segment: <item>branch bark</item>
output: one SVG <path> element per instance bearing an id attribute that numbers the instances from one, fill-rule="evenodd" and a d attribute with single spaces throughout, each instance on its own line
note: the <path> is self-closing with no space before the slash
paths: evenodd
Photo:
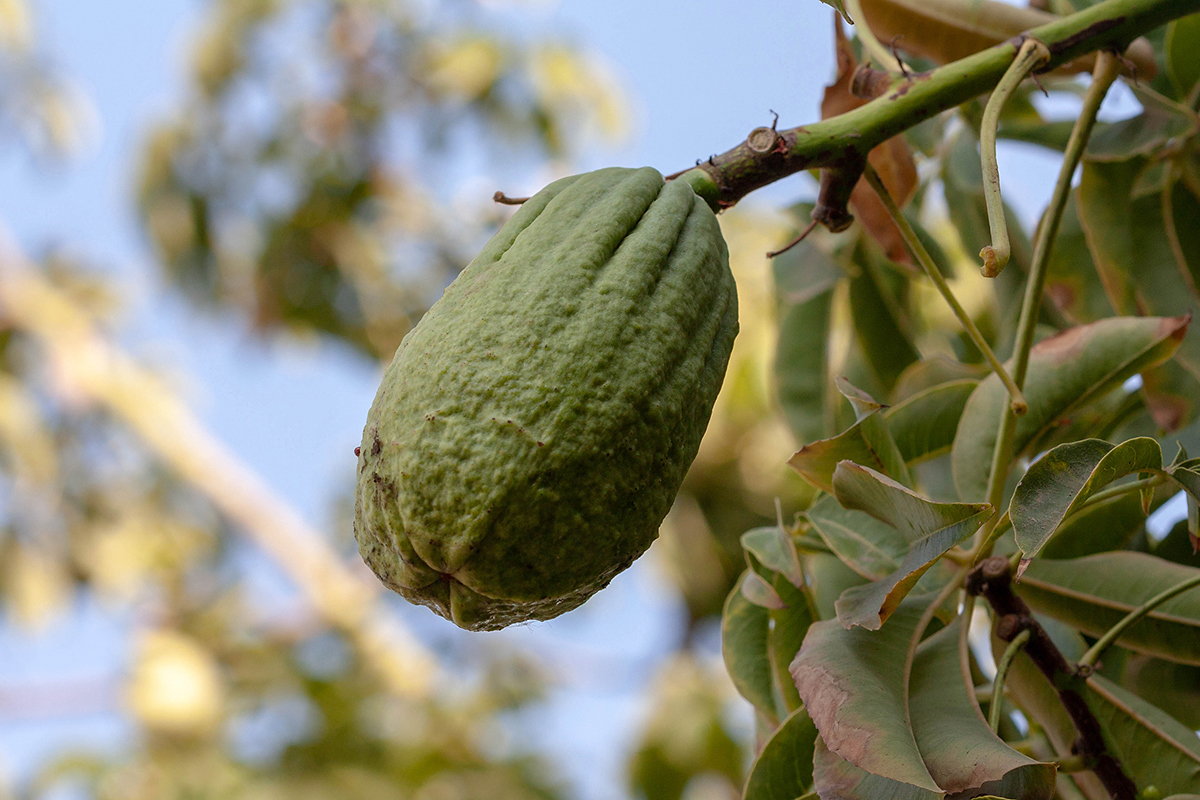
<path id="1" fill-rule="evenodd" d="M 779 131 L 769 151 L 754 147 L 749 140 L 679 175 L 716 210 L 730 207 L 754 190 L 803 170 L 818 168 L 831 172 L 822 182 L 822 191 L 835 201 L 844 195 L 857 180 L 870 150 L 882 142 L 938 114 L 991 90 L 1014 59 L 1025 37 L 1021 36 L 927 73 L 916 74 L 896 81 L 886 93 L 858 109 L 812 124 Z M 1052 56 L 1041 71 L 1049 71 L 1087 53 L 1108 48 L 1122 53 L 1134 39 L 1179 17 L 1200 11 L 1200 0 L 1106 0 L 1102 3 L 1027 32 L 1047 46 Z M 829 218 L 835 225 L 844 220 L 832 211 Z"/>

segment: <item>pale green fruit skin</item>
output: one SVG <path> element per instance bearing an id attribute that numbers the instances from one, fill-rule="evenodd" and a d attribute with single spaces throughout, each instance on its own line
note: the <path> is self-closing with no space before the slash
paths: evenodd
<path id="1" fill-rule="evenodd" d="M 468 629 L 494 629 L 532 619 L 549 619 L 578 606 L 648 549 L 700 445 L 738 328 L 736 289 L 716 217 L 685 182 L 665 182 L 656 170 L 612 168 L 558 180 L 524 203 L 402 342 L 384 376 L 365 427 L 358 466 L 355 531 L 362 557 L 388 587 Z"/>

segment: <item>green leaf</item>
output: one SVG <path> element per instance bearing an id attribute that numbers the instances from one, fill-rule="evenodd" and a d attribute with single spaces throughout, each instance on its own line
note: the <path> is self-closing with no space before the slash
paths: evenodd
<path id="1" fill-rule="evenodd" d="M 809 627 L 817 618 L 813 602 L 806 587 L 798 588 L 781 575 L 776 575 L 773 584 L 787 608 L 771 610 L 768 613 L 771 624 L 769 639 L 769 654 L 778 689 L 787 709 L 792 710 L 799 706 L 801 702 L 789 672 L 790 665 L 801 646 Z"/>
<path id="2" fill-rule="evenodd" d="M 987 503 L 938 503 L 927 499 L 872 469 L 844 460 L 837 465 L 832 479 L 835 496 L 844 508 L 863 511 L 899 530 L 910 544 L 915 544 L 949 528 L 969 527 L 972 533 L 992 514 L 993 508 Z"/>
<path id="3" fill-rule="evenodd" d="M 904 461 L 910 465 L 938 456 L 949 451 L 952 446 L 958 423 L 968 398 L 979 382 L 972 379 L 964 379 L 931 387 L 886 410 L 883 415 Z"/>
<path id="4" fill-rule="evenodd" d="M 1187 99 L 1200 78 L 1200 14 L 1193 14 L 1173 21 L 1168 25 L 1165 40 L 1165 59 L 1168 74 L 1179 98 Z"/>
<path id="5" fill-rule="evenodd" d="M 1125 551 L 1065 560 L 1036 560 L 1029 565 L 1018 586 L 1018 593 L 1035 610 L 1064 621 L 1091 636 L 1100 636 L 1132 610 L 1158 594 L 1200 573 L 1198 569 L 1184 566 L 1142 553 Z M 1200 591 L 1192 590 L 1168 600 L 1125 631 L 1117 643 L 1128 649 L 1181 663 L 1200 664 Z"/>
<path id="6" fill-rule="evenodd" d="M 1032 800 L 1036 798 L 1047 800 L 1054 794 L 1055 766 L 1034 761 L 1009 747 L 986 724 L 964 683 L 958 655 L 958 636 L 962 618 L 956 618 L 950 625 L 921 643 L 913 663 L 909 700 L 911 725 L 924 762 L 939 787 L 949 795 L 977 788 L 989 793 Z"/>
<path id="7" fill-rule="evenodd" d="M 798 441 L 806 443 L 821 439 L 832 427 L 832 409 L 828 408 L 828 347 L 833 293 L 828 291 L 802 303 L 788 307 L 781 317 L 775 363 L 775 374 L 779 401 L 785 419 Z"/>
<path id="8" fill-rule="evenodd" d="M 1059 228 L 1046 270 L 1046 295 L 1072 324 L 1084 324 L 1112 316 L 1113 308 L 1097 273 L 1078 214 L 1078 191 L 1074 191 L 1072 200 L 1066 204 L 1059 224 Z"/>
<path id="9" fill-rule="evenodd" d="M 1015 488 L 1010 507 L 1010 514 L 1016 541 L 1026 560 L 1034 558 L 1067 517 L 1079 509 L 1095 492 L 1116 480 L 1135 473 L 1162 469 L 1162 452 L 1157 440 L 1141 436 L 1115 446 L 1095 438 L 1064 444 L 1054 448 L 1032 465 Z"/>
<path id="10" fill-rule="evenodd" d="M 745 572 L 740 583 L 740 592 L 749 602 L 767 609 L 781 609 L 787 606 L 768 580 L 752 569 Z"/>
<path id="11" fill-rule="evenodd" d="M 1165 318 L 1144 317 L 1140 318 L 1112 318 L 1070 329 L 1033 346 L 1023 392 L 1029 405 L 1029 412 L 1018 420 L 1013 443 L 1014 458 L 1051 429 L 1057 420 L 1122 384 L 1127 378 L 1170 357 L 1187 331 L 1189 317 Z M 961 417 L 952 450 L 954 478 L 960 497 L 967 500 L 984 499 L 999 417 L 1008 402 L 1007 392 L 994 374 L 983 380 L 971 395 Z"/>
<path id="12" fill-rule="evenodd" d="M 776 298 L 782 303 L 788 305 L 803 305 L 820 296 L 829 293 L 841 278 L 846 276 L 845 270 L 812 243 L 811 238 L 800 242 L 771 259 Z M 800 232 L 793 230 L 793 235 Z"/>
<path id="13" fill-rule="evenodd" d="M 804 580 L 802 568 L 794 545 L 789 535 L 779 525 L 753 529 L 743 534 L 740 539 L 741 546 L 758 560 L 763 566 L 788 578 L 795 587 L 803 586 Z"/>
<path id="14" fill-rule="evenodd" d="M 725 604 L 722 617 L 722 652 L 726 669 L 738 693 L 774 724 L 777 719 L 772 684 L 771 666 L 768 657 L 769 618 L 767 609 L 751 603 L 741 593 L 740 584 L 730 592 Z"/>
<path id="15" fill-rule="evenodd" d="M 1130 654 L 1121 675 L 1121 684 L 1145 700 L 1168 712 L 1173 717 L 1192 730 L 1200 729 L 1200 667 L 1184 664 L 1179 664 L 1138 654 Z"/>
<path id="16" fill-rule="evenodd" d="M 801 448 L 787 463 L 813 486 L 832 493 L 832 476 L 838 462 L 847 460 L 873 468 L 906 485 L 911 484 L 911 476 L 881 414 L 876 412 L 864 417 L 836 437 L 810 443 Z"/>
<path id="17" fill-rule="evenodd" d="M 921 356 L 910 335 L 911 326 L 900 302 L 888 284 L 883 267 L 876 263 L 874 256 L 858 247 L 859 274 L 849 281 L 849 295 L 851 315 L 857 339 L 868 364 L 881 387 L 889 394 L 905 367 L 920 360 Z"/>
<path id="18" fill-rule="evenodd" d="M 813 753 L 817 738 L 817 730 L 804 708 L 799 708 L 787 717 L 763 747 L 750 769 L 743 795 L 744 800 L 796 800 L 813 786 Z"/>
<path id="19" fill-rule="evenodd" d="M 836 555 L 816 553 L 803 556 L 803 561 L 808 579 L 807 586 L 818 619 L 830 620 L 836 618 L 835 602 L 845 589 L 865 582 L 864 578 L 848 566 Z M 860 515 L 874 524 L 879 524 L 867 515 Z"/>
<path id="20" fill-rule="evenodd" d="M 1155 706 L 1099 675 L 1095 674 L 1087 679 L 1085 701 L 1102 726 L 1107 747 L 1141 791 L 1153 785 L 1164 795 L 1200 791 L 1200 737 Z"/>
<path id="21" fill-rule="evenodd" d="M 1141 114 L 1118 122 L 1098 125 L 1089 140 L 1085 154 L 1086 162 L 1120 162 L 1144 155 L 1151 156 L 1157 154 L 1171 140 L 1189 137 L 1195 134 L 1197 126 L 1195 114 L 1185 107 L 1145 87 L 1132 87 L 1144 110 Z"/>
<path id="22" fill-rule="evenodd" d="M 849 24 L 854 24 L 854 22 L 847 13 L 841 0 L 821 0 L 821 1 L 835 10 Z"/>
<path id="23" fill-rule="evenodd" d="M 934 503 L 911 492 L 864 468 L 843 462 L 835 475 L 835 487 L 842 502 L 853 504 L 893 523 L 909 543 L 909 547 L 897 570 L 884 578 L 845 591 L 835 605 L 840 623 L 846 627 L 861 626 L 869 630 L 879 630 L 928 569 L 950 549 L 969 538 L 994 512 L 989 504 Z"/>
<path id="24" fill-rule="evenodd" d="M 883 631 L 847 630 L 834 621 L 814 622 L 790 670 L 801 696 L 826 745 L 849 763 L 876 775 L 934 792 L 939 791 L 923 762 L 908 722 L 907 673 L 909 643 L 916 633 L 916 626 L 929 599 L 908 601 L 895 612 Z M 818 782 L 818 791 L 825 794 Z"/>
<path id="25" fill-rule="evenodd" d="M 1072 515 L 1059 527 L 1057 532 L 1043 547 L 1039 554 L 1040 558 L 1055 559 L 1065 559 L 1076 558 L 1097 553 L 1123 549 L 1144 524 L 1146 517 L 1140 497 L 1136 494 L 1128 494 L 1102 500 L 1087 506 L 1081 511 Z"/>
<path id="26" fill-rule="evenodd" d="M 856 766 L 830 750 L 819 737 L 814 750 L 814 783 L 819 797 L 843 800 L 928 800 L 940 800 L 945 796 L 940 792 L 935 792 L 872 774 Z"/>
<path id="27" fill-rule="evenodd" d="M 843 508 L 831 494 L 823 497 L 804 513 L 831 551 L 846 565 L 865 578 L 873 580 L 887 576 L 898 569 L 910 546 L 903 535 L 893 527 L 877 520 L 866 513 Z"/>

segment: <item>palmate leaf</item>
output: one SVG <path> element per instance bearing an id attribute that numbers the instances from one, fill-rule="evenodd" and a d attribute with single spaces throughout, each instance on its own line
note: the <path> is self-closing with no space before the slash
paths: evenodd
<path id="1" fill-rule="evenodd" d="M 1076 327 L 1042 341 L 1033 347 L 1024 392 L 1030 410 L 1018 420 L 1012 448 L 1015 457 L 1046 433 L 1057 420 L 1122 384 L 1129 377 L 1172 356 L 1185 334 L 1190 317 L 1112 318 Z M 960 420 L 952 451 L 953 477 L 961 499 L 983 500 L 1000 416 L 1009 396 L 994 374 L 982 380 L 969 399 Z"/>
<path id="2" fill-rule="evenodd" d="M 1034 610 L 1059 619 L 1091 636 L 1100 636 L 1131 611 L 1161 592 L 1199 574 L 1200 570 L 1141 553 L 1125 551 L 1057 561 L 1037 560 L 1030 563 L 1019 584 L 1019 594 Z M 1117 643 L 1128 649 L 1180 663 L 1200 664 L 1200 591 L 1192 590 L 1164 602 L 1126 630 Z"/>
<path id="3" fill-rule="evenodd" d="M 788 716 L 765 744 L 750 769 L 743 795 L 744 800 L 795 800 L 813 787 L 813 753 L 818 737 L 817 730 L 804 708 L 799 708 Z"/>
<path id="4" fill-rule="evenodd" d="M 1092 494 L 1118 479 L 1141 472 L 1162 470 L 1162 452 L 1157 440 L 1141 437 L 1115 445 L 1096 439 L 1086 439 L 1061 445 L 1052 449 L 1030 467 L 1016 487 L 1011 503 L 1010 512 L 1016 541 L 1026 560 L 1032 559 L 1050 539 L 1066 518 L 1081 507 Z"/>
<path id="5" fill-rule="evenodd" d="M 904 557 L 894 572 L 869 584 L 847 590 L 836 604 L 839 621 L 846 627 L 859 625 L 871 630 L 878 630 L 928 568 L 950 549 L 972 535 L 993 513 L 992 507 L 987 504 L 938 503 L 923 498 L 873 470 L 848 462 L 841 462 L 835 471 L 833 481 L 837 499 L 843 507 L 868 513 L 889 525 L 902 536 L 907 546 Z"/>

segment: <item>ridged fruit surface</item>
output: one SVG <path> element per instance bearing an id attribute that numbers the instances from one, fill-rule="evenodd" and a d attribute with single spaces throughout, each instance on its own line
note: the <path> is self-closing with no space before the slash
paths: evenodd
<path id="1" fill-rule="evenodd" d="M 684 182 L 665 182 L 656 170 L 611 168 L 558 180 L 524 203 L 402 342 L 386 372 L 366 422 L 358 465 L 355 532 L 363 558 L 388 587 L 469 629 L 494 629 L 525 620 L 550 618 L 577 607 L 650 546 L 700 445 L 738 328 L 736 290 L 715 214 Z"/>

